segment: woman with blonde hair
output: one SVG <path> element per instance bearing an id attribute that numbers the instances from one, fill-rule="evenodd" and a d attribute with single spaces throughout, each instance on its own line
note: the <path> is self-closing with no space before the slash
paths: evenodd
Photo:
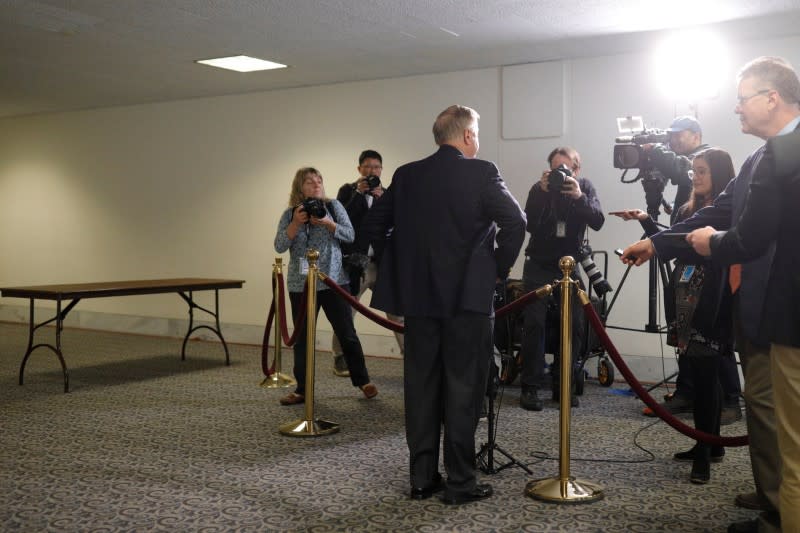
<path id="1" fill-rule="evenodd" d="M 274 243 L 276 252 L 283 253 L 288 250 L 290 254 L 287 281 L 292 310 L 295 317 L 302 307 L 302 299 L 306 283 L 308 266 L 306 254 L 310 248 L 319 251 L 318 268 L 336 283 L 347 288 L 349 278 L 342 268 L 342 258 L 340 242 L 353 242 L 355 233 L 344 207 L 337 200 L 326 198 L 321 173 L 313 167 L 303 167 L 296 172 L 291 188 L 288 208 L 281 217 Z M 317 279 L 317 313 L 321 307 L 340 341 L 353 385 L 359 388 L 367 399 L 375 397 L 379 391 L 370 381 L 361 345 L 355 330 L 349 303 Z M 294 346 L 294 374 L 297 381 L 297 388 L 279 401 L 283 405 L 302 404 L 305 400 L 306 353 L 306 335 L 300 334 Z M 304 319 L 296 327 L 305 328 Z"/>

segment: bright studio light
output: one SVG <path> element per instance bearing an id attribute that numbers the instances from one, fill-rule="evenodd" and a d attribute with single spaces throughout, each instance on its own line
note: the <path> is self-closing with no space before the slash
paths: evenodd
<path id="1" fill-rule="evenodd" d="M 670 35 L 655 52 L 654 71 L 657 84 L 668 98 L 677 102 L 696 102 L 700 100 L 716 97 L 727 73 L 727 53 L 719 38 L 707 32 L 696 30 L 689 30 Z"/>

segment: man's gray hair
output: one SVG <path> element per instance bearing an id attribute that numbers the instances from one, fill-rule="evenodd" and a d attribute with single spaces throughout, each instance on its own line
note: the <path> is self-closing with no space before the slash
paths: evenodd
<path id="1" fill-rule="evenodd" d="M 748 78 L 754 78 L 765 84 L 778 92 L 783 100 L 789 104 L 800 104 L 800 80 L 789 62 L 782 58 L 771 56 L 762 56 L 747 63 L 740 71 L 737 77 L 738 81 Z"/>
<path id="2" fill-rule="evenodd" d="M 465 130 L 477 125 L 480 116 L 475 110 L 465 106 L 457 105 L 452 105 L 439 114 L 433 126 L 433 133 L 436 144 L 441 145 L 458 138 Z"/>

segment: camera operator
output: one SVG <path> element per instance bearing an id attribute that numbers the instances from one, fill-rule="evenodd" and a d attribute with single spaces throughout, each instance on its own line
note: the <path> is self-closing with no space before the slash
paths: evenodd
<path id="1" fill-rule="evenodd" d="M 675 223 L 678 209 L 688 201 L 692 188 L 692 182 L 689 176 L 692 160 L 696 154 L 708 148 L 707 144 L 702 143 L 702 132 L 699 122 L 692 116 L 679 116 L 673 120 L 667 131 L 669 136 L 667 145 L 659 144 L 647 144 L 643 146 L 655 168 L 661 172 L 672 184 L 678 186 L 670 217 L 670 224 Z"/>
<path id="2" fill-rule="evenodd" d="M 692 116 L 679 116 L 674 119 L 667 131 L 669 136 L 667 145 L 659 144 L 648 144 L 643 146 L 653 166 L 673 184 L 678 186 L 670 218 L 670 224 L 676 224 L 679 210 L 689 199 L 692 189 L 692 181 L 689 175 L 694 157 L 710 147 L 702 142 L 702 130 L 698 121 Z M 692 412 L 695 392 L 693 384 L 694 380 L 685 358 L 678 356 L 678 375 L 676 379 L 674 391 L 660 405 L 673 414 Z M 720 378 L 725 390 L 725 404 L 723 410 L 723 425 L 741 419 L 741 412 L 738 399 L 741 391 L 737 366 L 725 359 L 720 368 Z M 653 411 L 645 406 L 642 413 L 648 416 L 654 416 Z M 627 219 L 631 217 L 621 216 Z M 672 296 L 670 291 L 669 300 Z"/>
<path id="3" fill-rule="evenodd" d="M 550 169 L 543 172 L 540 180 L 531 187 L 526 203 L 527 227 L 530 237 L 526 252 L 523 277 L 526 293 L 563 276 L 559 266 L 560 258 L 566 255 L 578 258 L 587 225 L 596 231 L 603 227 L 604 217 L 594 187 L 588 179 L 579 176 L 581 166 L 579 153 L 571 147 L 558 147 L 551 152 L 547 159 Z M 524 409 L 541 411 L 544 405 L 538 396 L 538 389 L 544 386 L 545 360 L 545 331 L 548 300 L 536 300 L 524 309 L 524 331 L 521 349 L 523 366 L 521 376 L 522 393 L 519 402 Z M 573 315 L 573 357 L 581 350 L 583 333 L 583 312 L 575 297 Z M 552 367 L 553 398 L 557 400 L 559 392 L 559 366 L 555 362 Z M 577 397 L 572 396 L 572 404 L 577 406 Z M 559 181 L 564 181 L 559 188 L 554 187 Z"/>
<path id="4" fill-rule="evenodd" d="M 366 290 L 374 287 L 377 273 L 376 262 L 377 258 L 371 246 L 363 244 L 363 239 L 359 239 L 362 223 L 368 211 L 376 200 L 382 196 L 384 192 L 380 179 L 382 171 L 382 157 L 377 151 L 369 149 L 360 153 L 358 166 L 359 178 L 354 182 L 343 185 L 338 191 L 337 198 L 344 206 L 357 235 L 354 243 L 342 243 L 343 259 L 343 266 L 350 279 L 350 293 L 359 300 Z M 334 335 L 332 341 L 332 351 L 334 355 L 334 375 L 347 377 L 349 373 L 338 338 Z M 402 355 L 404 348 L 403 333 L 394 332 Z M 393 321 L 403 323 L 403 317 L 387 314 L 387 318 Z"/>

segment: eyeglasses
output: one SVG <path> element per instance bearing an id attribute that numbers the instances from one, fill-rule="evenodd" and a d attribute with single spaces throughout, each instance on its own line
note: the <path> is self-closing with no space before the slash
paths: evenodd
<path id="1" fill-rule="evenodd" d="M 361 166 L 362 168 L 373 169 L 382 169 L 382 165 L 374 165 L 362 164 Z"/>
<path id="2" fill-rule="evenodd" d="M 741 106 L 751 99 L 757 96 L 766 94 L 772 91 L 774 89 L 764 89 L 756 92 L 748 96 L 741 96 L 737 97 L 737 101 L 739 106 Z"/>

